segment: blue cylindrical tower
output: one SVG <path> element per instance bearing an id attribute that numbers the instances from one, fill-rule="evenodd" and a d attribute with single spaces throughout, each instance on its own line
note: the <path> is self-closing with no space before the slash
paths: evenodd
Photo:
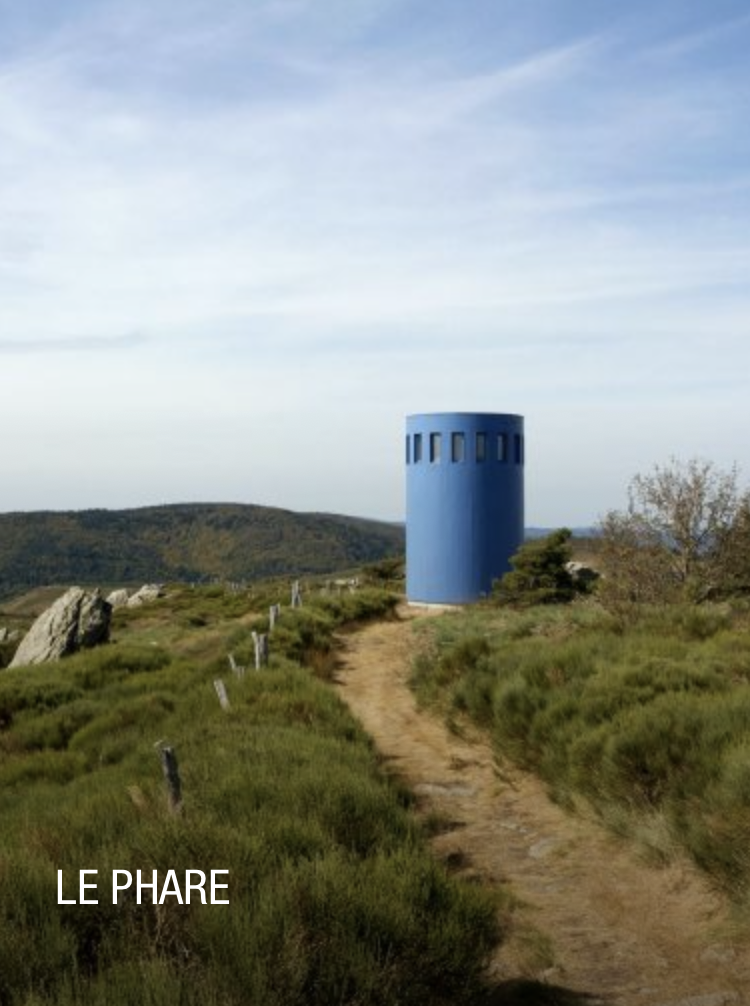
<path id="1" fill-rule="evenodd" d="M 487 413 L 434 413 L 407 416 L 406 449 L 407 478 L 406 527 L 407 600 L 425 603 L 462 603 L 474 601 L 490 592 L 493 581 L 510 569 L 509 559 L 524 541 L 524 445 L 523 416 Z"/>

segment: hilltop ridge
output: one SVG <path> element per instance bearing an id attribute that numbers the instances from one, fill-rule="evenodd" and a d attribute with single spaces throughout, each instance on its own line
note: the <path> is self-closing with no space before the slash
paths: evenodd
<path id="1" fill-rule="evenodd" d="M 251 504 L 225 503 L 180 503 L 119 510 L 44 511 L 0 513 L 0 596 L 43 585 L 75 583 L 127 583 L 176 580 L 207 581 L 217 577 L 234 580 L 250 580 L 283 574 L 325 573 L 400 554 L 405 546 L 403 526 L 364 518 L 324 513 L 303 513 Z"/>

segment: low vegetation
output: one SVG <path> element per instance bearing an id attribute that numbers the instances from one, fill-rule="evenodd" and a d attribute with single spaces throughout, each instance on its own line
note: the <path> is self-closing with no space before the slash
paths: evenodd
<path id="1" fill-rule="evenodd" d="M 736 468 L 726 473 L 698 458 L 685 463 L 673 461 L 631 481 L 627 511 L 607 513 L 589 546 L 587 558 L 601 574 L 591 599 L 583 600 L 568 572 L 572 541 L 566 528 L 522 546 L 512 560 L 514 569 L 498 583 L 492 599 L 500 608 L 484 607 L 443 623 L 415 668 L 414 684 L 422 700 L 440 705 L 455 725 L 468 716 L 490 733 L 500 754 L 541 775 L 558 801 L 569 806 L 593 808 L 610 827 L 634 838 L 653 854 L 666 859 L 681 849 L 737 902 L 750 909 L 750 859 L 745 842 L 750 824 L 750 575 L 750 495 L 738 488 Z"/>
<path id="2" fill-rule="evenodd" d="M 270 665 L 237 679 L 228 669 L 228 654 L 252 667 L 251 631 L 263 631 L 272 592 L 261 588 L 239 595 L 216 588 L 172 588 L 164 601 L 116 615 L 112 644 L 56 664 L 0 672 L 0 1002 L 8 1006 L 158 1004 L 301 1006 L 362 1006 L 472 1002 L 480 986 L 483 965 L 497 937 L 496 907 L 489 895 L 454 880 L 430 857 L 406 793 L 382 774 L 373 747 L 330 688 L 317 678 L 331 675 L 334 633 L 351 620 L 388 616 L 396 598 L 380 589 L 305 598 L 303 609 L 285 608 L 271 638 Z M 228 905 L 183 904 L 172 894 L 157 905 L 127 889 L 112 903 L 112 870 L 158 872 L 160 889 L 170 869 L 182 880 L 186 870 L 228 870 Z M 157 746 L 174 746 L 182 780 L 182 808 L 174 813 L 167 802 Z M 58 904 L 58 870 L 62 870 L 64 897 L 75 901 L 81 869 L 97 870 L 98 892 L 87 892 L 98 904 Z M 226 684 L 230 708 L 222 711 L 213 686 L 218 677 Z"/>
<path id="3" fill-rule="evenodd" d="M 608 826 L 639 841 L 654 856 L 668 858 L 681 849 L 736 901 L 747 906 L 750 899 L 750 853 L 746 842 L 750 824 L 750 614 L 742 603 L 685 605 L 645 609 L 627 626 L 592 602 L 518 610 L 483 607 L 439 619 L 422 628 L 424 646 L 414 668 L 413 684 L 422 701 L 440 707 L 457 730 L 468 718 L 489 732 L 500 755 L 542 776 L 555 799 L 569 807 L 592 808 Z"/>

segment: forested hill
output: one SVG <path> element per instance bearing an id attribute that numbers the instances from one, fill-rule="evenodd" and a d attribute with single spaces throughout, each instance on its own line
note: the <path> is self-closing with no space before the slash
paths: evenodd
<path id="1" fill-rule="evenodd" d="M 65 512 L 0 513 L 0 596 L 45 584 L 109 584 L 175 580 L 252 579 L 283 574 L 326 573 L 401 553 L 404 547 L 404 530 L 401 526 L 345 516 L 313 513 L 297 513 L 281 509 L 239 504 L 177 504 L 126 510 L 92 510 Z"/>

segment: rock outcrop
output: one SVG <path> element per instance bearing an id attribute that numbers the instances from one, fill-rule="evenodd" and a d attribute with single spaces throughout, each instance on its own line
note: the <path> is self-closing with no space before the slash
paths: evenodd
<path id="1" fill-rule="evenodd" d="M 112 591 L 107 597 L 107 601 L 114 609 L 127 605 L 129 598 L 128 589 L 122 588 Z"/>
<path id="2" fill-rule="evenodd" d="M 127 600 L 127 607 L 136 607 L 153 601 L 163 596 L 164 592 L 162 586 L 158 584 L 145 584 Z"/>
<path id="3" fill-rule="evenodd" d="M 79 587 L 72 587 L 50 607 L 39 616 L 19 645 L 10 666 L 17 667 L 57 660 L 82 648 L 92 647 L 107 640 L 109 636 L 110 620 L 112 608 L 101 596 L 98 590 L 86 590 Z"/>

